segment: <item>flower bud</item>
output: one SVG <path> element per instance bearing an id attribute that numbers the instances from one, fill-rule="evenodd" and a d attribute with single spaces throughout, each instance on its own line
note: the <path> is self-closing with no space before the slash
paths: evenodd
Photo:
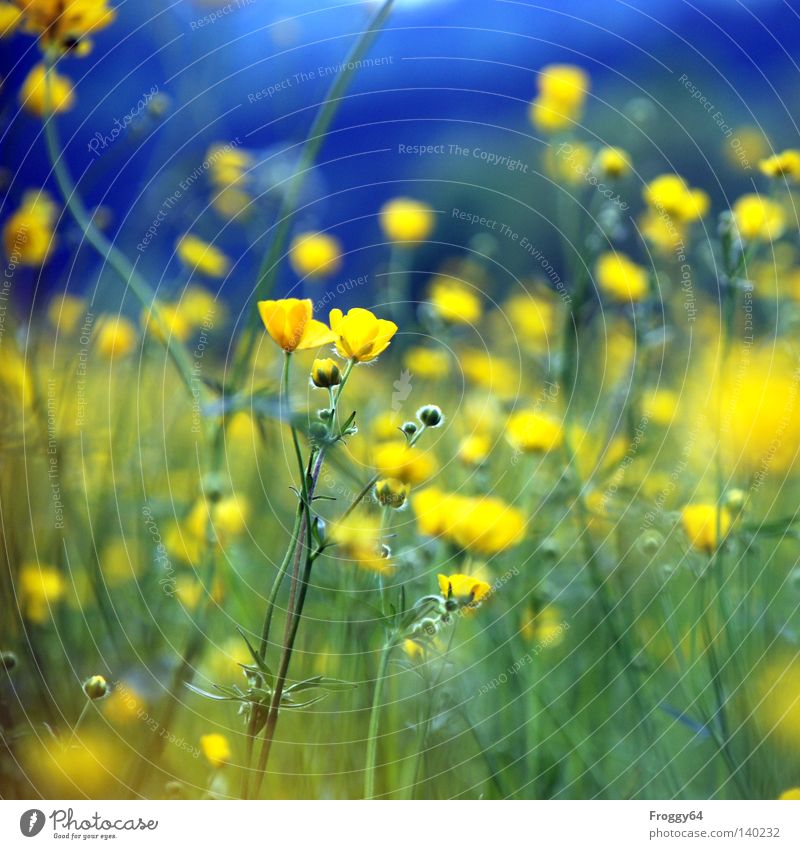
<path id="1" fill-rule="evenodd" d="M 0 666 L 9 672 L 15 668 L 17 664 L 17 657 L 14 652 L 8 651 L 3 651 L 0 655 Z"/>
<path id="2" fill-rule="evenodd" d="M 312 365 L 311 372 L 311 379 L 314 385 L 319 388 L 329 388 L 341 384 L 341 371 L 338 363 L 330 357 L 324 359 L 315 359 Z"/>
<path id="3" fill-rule="evenodd" d="M 731 513 L 738 514 L 744 507 L 746 499 L 746 494 L 743 489 L 736 488 L 728 491 L 725 501 L 725 505 Z"/>
<path id="4" fill-rule="evenodd" d="M 98 700 L 103 698 L 108 694 L 109 690 L 106 679 L 100 675 L 93 675 L 83 683 L 83 689 L 87 697 L 91 700 Z"/>
<path id="5" fill-rule="evenodd" d="M 411 437 L 415 435 L 418 429 L 416 423 L 408 421 L 404 423 L 401 427 L 402 432 L 408 437 Z"/>
<path id="6" fill-rule="evenodd" d="M 331 409 L 325 408 L 317 411 L 318 418 L 322 421 L 325 422 L 329 421 L 332 418 L 333 412 Z"/>
<path id="7" fill-rule="evenodd" d="M 401 481 L 394 478 L 385 478 L 376 482 L 375 487 L 375 494 L 378 501 L 381 505 L 397 509 L 402 508 L 406 501 L 409 490 L 409 486 Z"/>
<path id="8" fill-rule="evenodd" d="M 435 405 L 426 405 L 417 410 L 417 416 L 421 423 L 427 427 L 435 428 L 439 426 L 443 423 L 444 419 L 443 413 L 439 407 Z"/>

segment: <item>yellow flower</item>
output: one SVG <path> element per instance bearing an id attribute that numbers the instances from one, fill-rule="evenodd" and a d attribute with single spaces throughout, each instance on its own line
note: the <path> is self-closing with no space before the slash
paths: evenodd
<path id="1" fill-rule="evenodd" d="M 519 510 L 494 497 L 478 497 L 467 499 L 457 507 L 445 534 L 458 546 L 472 552 L 485 555 L 494 555 L 520 543 L 524 535 L 526 522 L 524 514 Z"/>
<path id="2" fill-rule="evenodd" d="M 191 273 L 198 272 L 213 277 L 223 277 L 228 273 L 230 266 L 230 260 L 222 251 L 191 234 L 187 234 L 179 239 L 176 244 L 176 252 L 179 258 Z"/>
<path id="3" fill-rule="evenodd" d="M 229 742 L 225 736 L 217 733 L 201 735 L 200 740 L 200 746 L 202 753 L 209 763 L 215 768 L 220 768 L 230 761 L 232 754 Z"/>
<path id="4" fill-rule="evenodd" d="M 404 421 L 399 412 L 393 411 L 386 411 L 379 414 L 371 421 L 369 429 L 371 436 L 378 440 L 391 440 L 398 437 L 398 432 Z"/>
<path id="5" fill-rule="evenodd" d="M 529 608 L 524 612 L 521 630 L 521 634 L 526 641 L 539 644 L 545 647 L 554 647 L 563 642 L 565 627 L 561 611 L 553 605 L 548 605 L 536 612 Z"/>
<path id="6" fill-rule="evenodd" d="M 786 790 L 782 792 L 778 798 L 781 800 L 800 800 L 800 787 L 794 787 Z"/>
<path id="7" fill-rule="evenodd" d="M 378 446 L 375 451 L 374 458 L 374 466 L 382 476 L 394 478 L 409 484 L 417 484 L 431 477 L 437 469 L 436 463 L 431 454 L 415 446 L 409 446 L 404 439 L 397 439 Z"/>
<path id="8" fill-rule="evenodd" d="M 380 210 L 380 225 L 388 240 L 396 242 L 412 242 L 426 240 L 434 228 L 435 223 L 434 210 L 425 203 L 410 198 L 400 197 L 387 202 Z"/>
<path id="9" fill-rule="evenodd" d="M 409 491 L 409 484 L 394 478 L 384 478 L 377 481 L 375 485 L 375 494 L 379 504 L 397 509 L 403 507 L 406 501 Z"/>
<path id="10" fill-rule="evenodd" d="M 631 170 L 631 163 L 628 154 L 620 148 L 616 147 L 603 147 L 597 154 L 595 161 L 595 169 L 604 177 L 608 179 L 619 179 L 626 176 Z"/>
<path id="11" fill-rule="evenodd" d="M 646 186 L 643 192 L 643 196 L 646 203 L 655 210 L 683 222 L 690 222 L 703 217 L 709 211 L 710 203 L 708 195 L 701 190 L 691 189 L 683 179 L 677 175 L 671 174 L 665 174 L 657 177 Z"/>
<path id="12" fill-rule="evenodd" d="M 779 238 L 783 234 L 785 227 L 785 215 L 781 206 L 768 198 L 755 194 L 746 194 L 737 199 L 732 208 L 735 223 L 741 237 L 747 241 L 755 240 L 772 241 Z"/>
<path id="13" fill-rule="evenodd" d="M 563 429 L 561 423 L 549 415 L 536 411 L 518 411 L 510 417 L 506 427 L 506 434 L 509 442 L 516 449 L 525 453 L 546 452 L 559 448 L 563 443 Z"/>
<path id="14" fill-rule="evenodd" d="M 443 378 L 450 372 L 450 358 L 446 350 L 433 349 L 420 347 L 409 348 L 405 355 L 404 360 L 406 366 L 414 377 L 433 380 Z"/>
<path id="15" fill-rule="evenodd" d="M 367 362 L 373 360 L 387 348 L 398 329 L 395 323 L 387 320 L 379 319 L 370 311 L 362 308 L 351 308 L 345 316 L 340 309 L 331 310 L 329 318 L 338 351 L 341 356 L 359 362 Z"/>
<path id="16" fill-rule="evenodd" d="M 662 427 L 670 425 L 674 418 L 678 407 L 679 399 L 677 393 L 667 389 L 660 388 L 647 391 L 643 394 L 642 403 L 643 410 L 649 420 Z"/>
<path id="17" fill-rule="evenodd" d="M 544 172 L 555 180 L 566 185 L 580 185 L 585 179 L 591 168 L 593 153 L 589 146 L 581 143 L 576 143 L 562 147 L 550 147 L 544 152 L 543 165 Z"/>
<path id="18" fill-rule="evenodd" d="M 50 195 L 43 191 L 29 191 L 24 194 L 20 207 L 10 216 L 3 229 L 4 249 L 9 260 L 16 264 L 30 266 L 40 266 L 46 262 L 55 244 L 54 227 L 58 210 Z"/>
<path id="19" fill-rule="evenodd" d="M 18 577 L 18 590 L 21 608 L 26 618 L 35 623 L 42 624 L 46 622 L 50 615 L 51 608 L 64 598 L 66 591 L 66 583 L 60 572 L 54 567 L 34 562 L 30 562 L 22 565 Z"/>
<path id="20" fill-rule="evenodd" d="M 110 586 L 116 586 L 141 574 L 142 568 L 141 563 L 137 556 L 136 548 L 123 537 L 114 537 L 104 544 L 99 555 L 99 565 L 104 581 Z"/>
<path id="21" fill-rule="evenodd" d="M 76 330 L 86 314 L 87 306 L 85 299 L 68 293 L 61 296 L 54 297 L 48 304 L 47 315 L 49 323 L 55 328 L 70 334 Z"/>
<path id="22" fill-rule="evenodd" d="M 473 325 L 480 319 L 483 310 L 481 300 L 474 290 L 465 284 L 450 277 L 440 276 L 433 281 L 429 296 L 429 300 L 438 316 L 447 323 Z"/>
<path id="23" fill-rule="evenodd" d="M 390 575 L 394 572 L 391 563 L 382 550 L 382 535 L 380 517 L 363 509 L 358 509 L 344 519 L 332 524 L 329 531 L 329 538 L 337 545 L 337 551 L 343 558 L 351 560 L 362 569 L 382 575 Z"/>
<path id="24" fill-rule="evenodd" d="M 336 336 L 325 324 L 312 318 L 313 305 L 310 299 L 301 300 L 290 298 L 279 300 L 267 300 L 258 302 L 259 313 L 267 331 L 272 339 L 286 352 L 316 348 L 335 341 Z"/>
<path id="25" fill-rule="evenodd" d="M 465 497 L 445 493 L 436 487 L 430 487 L 417 491 L 411 498 L 411 505 L 416 518 L 419 531 L 423 536 L 437 536 L 445 534 L 450 526 L 456 510 L 466 501 Z"/>
<path id="26" fill-rule="evenodd" d="M 342 248 L 338 240 L 328 234 L 319 232 L 306 232 L 298 235 L 292 240 L 289 250 L 290 263 L 296 274 L 302 277 L 321 278 L 337 272 L 341 266 L 341 258 Z"/>
<path id="27" fill-rule="evenodd" d="M 232 494 L 222 498 L 214 503 L 211 510 L 212 525 L 217 539 L 223 544 L 231 538 L 240 534 L 246 529 L 250 511 L 250 506 L 246 496 Z"/>
<path id="28" fill-rule="evenodd" d="M 771 178 L 784 178 L 793 182 L 800 180 L 800 150 L 794 149 L 789 149 L 767 158 L 759 162 L 759 168 L 761 172 Z"/>
<path id="29" fill-rule="evenodd" d="M 191 328 L 198 329 L 205 325 L 210 326 L 225 319 L 226 313 L 224 306 L 212 293 L 203 287 L 195 285 L 189 285 L 183 290 L 177 307 L 181 316 Z"/>
<path id="30" fill-rule="evenodd" d="M 531 105 L 530 118 L 534 125 L 543 132 L 557 132 L 569 127 L 580 118 L 589 84 L 589 77 L 580 67 L 564 64 L 553 64 L 542 68 L 538 76 L 539 94 Z"/>
<path id="31" fill-rule="evenodd" d="M 5 2 L 0 2 L 0 38 L 8 37 L 14 33 L 20 24 L 22 17 L 22 11 L 9 3 Z"/>
<path id="32" fill-rule="evenodd" d="M 26 30 L 40 35 L 44 47 L 56 46 L 63 50 L 74 50 L 77 43 L 86 37 L 110 25 L 116 17 L 116 11 L 108 5 L 107 0 L 16 0 L 25 17 L 25 26 Z"/>
<path id="33" fill-rule="evenodd" d="M 481 602 L 491 594 L 492 587 L 484 581 L 464 574 L 454 574 L 447 576 L 439 574 L 438 579 L 439 588 L 446 601 L 454 602 L 458 607 L 469 608 L 477 608 Z"/>
<path id="34" fill-rule="evenodd" d="M 109 687 L 105 678 L 101 675 L 94 675 L 87 679 L 83 685 L 83 689 L 87 697 L 92 700 L 96 700 L 101 699 L 108 695 L 109 691 Z"/>
<path id="35" fill-rule="evenodd" d="M 730 529 L 731 521 L 729 512 L 724 508 L 720 509 L 711 504 L 692 504 L 684 507 L 681 513 L 683 529 L 693 546 L 697 549 L 708 554 L 714 554 L 719 544 L 717 524 L 719 524 L 719 531 L 723 539 Z"/>
<path id="36" fill-rule="evenodd" d="M 486 461 L 492 446 L 492 441 L 490 437 L 484 434 L 475 433 L 464 437 L 459 444 L 457 451 L 457 455 L 460 461 L 469 466 L 476 466 L 480 465 Z"/>
<path id="37" fill-rule="evenodd" d="M 315 359 L 312 365 L 311 372 L 311 379 L 314 385 L 319 388 L 328 388 L 340 385 L 342 376 L 339 364 L 333 358 L 326 358 L 324 359 Z"/>
<path id="38" fill-rule="evenodd" d="M 38 64 L 31 70 L 20 88 L 19 97 L 21 105 L 29 112 L 39 117 L 43 117 L 47 114 L 58 114 L 70 110 L 74 104 L 74 94 L 71 82 L 67 77 L 51 71 L 49 77 L 49 95 L 45 83 L 45 68 L 44 64 Z"/>
<path id="39" fill-rule="evenodd" d="M 108 359 L 127 356 L 134 350 L 137 340 L 136 328 L 131 321 L 123 316 L 109 315 L 100 315 L 95 324 L 95 344 L 100 355 Z"/>
<path id="40" fill-rule="evenodd" d="M 502 398 L 516 397 L 520 390 L 520 376 L 509 362 L 497 356 L 492 356 L 487 350 L 468 350 L 461 353 L 459 358 L 464 375 L 472 382 L 488 390 Z"/>
<path id="41" fill-rule="evenodd" d="M 139 692 L 128 683 L 123 681 L 116 684 L 107 698 L 102 703 L 102 714 L 113 724 L 124 725 L 130 725 L 132 721 L 140 717 L 146 712 L 147 706 L 146 701 Z"/>
<path id="42" fill-rule="evenodd" d="M 403 651 L 410 660 L 414 661 L 422 659 L 424 655 L 424 650 L 421 644 L 414 640 L 408 638 L 403 641 Z"/>
<path id="43" fill-rule="evenodd" d="M 638 223 L 639 228 L 643 236 L 655 249 L 658 253 L 665 255 L 682 251 L 681 247 L 686 239 L 686 226 L 684 222 L 671 218 L 664 213 L 660 213 L 653 209 L 649 209 L 641 216 Z"/>
<path id="44" fill-rule="evenodd" d="M 149 310 L 143 310 L 141 314 L 141 323 L 144 331 L 150 334 L 162 343 L 173 337 L 179 341 L 186 341 L 192 332 L 192 325 L 179 305 L 173 304 L 154 302 Z"/>
<path id="45" fill-rule="evenodd" d="M 596 278 L 599 288 L 607 295 L 616 301 L 625 302 L 639 302 L 646 298 L 648 291 L 648 285 L 647 272 L 645 268 L 637 264 L 624 254 L 617 252 L 608 252 L 603 254 L 598 258 L 595 269 Z"/>
<path id="46" fill-rule="evenodd" d="M 547 298 L 530 294 L 518 294 L 508 299 L 503 306 L 503 313 L 519 338 L 520 344 L 537 351 L 548 345 L 553 345 L 557 314 L 555 304 Z"/>

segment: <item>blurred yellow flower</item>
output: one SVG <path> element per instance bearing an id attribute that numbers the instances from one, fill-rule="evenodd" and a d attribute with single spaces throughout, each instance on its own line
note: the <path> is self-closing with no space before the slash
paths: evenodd
<path id="1" fill-rule="evenodd" d="M 731 523 L 730 514 L 724 507 L 720 509 L 712 504 L 700 504 L 686 505 L 681 512 L 681 520 L 684 531 L 689 540 L 696 549 L 710 555 L 715 552 L 719 544 L 718 529 L 719 524 L 719 533 L 723 539 L 730 529 Z"/>
<path id="2" fill-rule="evenodd" d="M 95 322 L 94 336 L 96 348 L 101 356 L 108 359 L 128 356 L 134 349 L 137 342 L 137 333 L 134 324 L 124 316 L 101 314 Z"/>
<path id="3" fill-rule="evenodd" d="M 109 695 L 102 703 L 102 713 L 113 724 L 130 726 L 133 720 L 141 717 L 146 713 L 147 705 L 143 696 L 129 683 L 125 681 L 119 681 L 112 689 Z"/>
<path id="4" fill-rule="evenodd" d="M 430 293 L 428 297 L 436 313 L 442 320 L 452 324 L 475 324 L 483 313 L 483 304 L 473 288 L 450 277 L 442 276 L 436 278 L 431 285 Z"/>
<path id="5" fill-rule="evenodd" d="M 407 349 L 404 357 L 405 365 L 414 377 L 425 380 L 441 379 L 449 373 L 451 365 L 451 360 L 446 350 L 417 347 Z"/>
<path id="6" fill-rule="evenodd" d="M 800 150 L 794 149 L 788 149 L 764 159 L 759 162 L 759 169 L 762 173 L 771 178 L 781 177 L 794 182 L 800 181 Z"/>
<path id="7" fill-rule="evenodd" d="M 21 747 L 21 759 L 24 769 L 30 780 L 44 798 L 59 798 L 108 799 L 121 798 L 125 788 L 119 778 L 121 764 L 125 763 L 126 752 L 116 736 L 108 733 L 82 731 L 78 734 L 71 736 L 66 740 L 48 734 L 28 735 Z"/>
<path id="8" fill-rule="evenodd" d="M 589 78 L 584 70 L 577 66 L 566 64 L 553 64 L 543 67 L 540 71 L 537 78 L 539 93 L 531 105 L 530 117 L 535 126 L 543 132 L 557 132 L 567 128 L 580 119 L 583 106 L 589 86 Z"/>
<path id="9" fill-rule="evenodd" d="M 766 197 L 756 194 L 746 194 L 737 199 L 732 208 L 735 223 L 741 238 L 747 241 L 755 240 L 766 241 L 772 241 L 779 238 L 784 232 L 786 221 L 784 210 L 779 204 Z"/>
<path id="10" fill-rule="evenodd" d="M 54 328 L 67 333 L 73 333 L 87 314 L 87 303 L 84 298 L 68 294 L 52 298 L 48 305 L 47 313 L 48 321 Z"/>
<path id="11" fill-rule="evenodd" d="M 359 362 L 368 362 L 373 360 L 387 348 L 398 329 L 394 322 L 378 318 L 368 310 L 360 308 L 351 308 L 345 316 L 340 309 L 331 310 L 329 317 L 339 356 Z"/>
<path id="12" fill-rule="evenodd" d="M 576 142 L 562 147 L 550 147 L 545 151 L 543 159 L 543 169 L 546 174 L 558 182 L 572 186 L 580 185 L 589 173 L 594 155 L 592 150 L 588 145 Z"/>
<path id="13" fill-rule="evenodd" d="M 524 537 L 526 522 L 524 514 L 518 509 L 507 504 L 498 497 L 478 497 L 465 499 L 455 511 L 446 534 L 453 543 L 471 552 L 486 555 L 494 555 L 518 544 Z"/>
<path id="14" fill-rule="evenodd" d="M 340 269 L 342 248 L 340 242 L 335 238 L 325 233 L 319 232 L 304 232 L 293 238 L 289 250 L 289 257 L 291 265 L 297 275 L 302 277 L 321 278 L 335 273 Z"/>
<path id="15" fill-rule="evenodd" d="M 212 277 L 224 277 L 230 269 L 230 260 L 220 249 L 191 234 L 187 234 L 176 241 L 176 252 L 178 257 L 191 273 L 197 272 Z"/>
<path id="16" fill-rule="evenodd" d="M 211 733 L 200 736 L 200 746 L 202 754 L 211 765 L 215 768 L 220 768 L 230 761 L 232 754 L 229 742 L 225 736 L 217 733 Z"/>
<path id="17" fill-rule="evenodd" d="M 548 346 L 555 346 L 555 340 L 557 312 L 556 306 L 552 300 L 532 294 L 519 294 L 511 297 L 503 304 L 502 311 L 516 334 L 522 346 L 536 351 L 540 351 Z"/>
<path id="18" fill-rule="evenodd" d="M 477 466 L 483 464 L 488 458 L 492 445 L 492 439 L 487 435 L 478 433 L 474 433 L 463 438 L 458 445 L 457 454 L 459 460 L 469 466 Z"/>
<path id="19" fill-rule="evenodd" d="M 519 392 L 521 388 L 520 376 L 510 362 L 498 356 L 493 356 L 486 350 L 469 349 L 461 352 L 458 358 L 465 376 L 474 383 L 483 387 L 501 398 L 515 397 Z"/>
<path id="20" fill-rule="evenodd" d="M 215 502 L 211 509 L 211 517 L 213 529 L 218 540 L 223 544 L 227 543 L 230 539 L 242 533 L 247 527 L 247 523 L 251 512 L 249 502 L 246 496 L 232 494 L 224 497 Z"/>
<path id="21" fill-rule="evenodd" d="M 20 569 L 17 580 L 17 588 L 20 607 L 25 617 L 36 624 L 44 624 L 50 617 L 52 608 L 64 598 L 67 588 L 66 582 L 60 572 L 55 567 L 34 562 L 23 563 Z"/>
<path id="22" fill-rule="evenodd" d="M 286 352 L 315 348 L 335 341 L 336 336 L 324 323 L 312 318 L 313 305 L 310 299 L 301 300 L 291 298 L 279 300 L 266 300 L 257 302 L 261 318 L 270 337 Z"/>
<path id="23" fill-rule="evenodd" d="M 438 316 L 446 323 L 474 325 L 481 317 L 483 310 L 481 299 L 471 287 L 452 278 L 443 275 L 434 280 L 430 289 L 429 300 Z"/>
<path id="24" fill-rule="evenodd" d="M 509 442 L 515 449 L 525 453 L 548 452 L 558 448 L 563 444 L 563 429 L 560 422 L 548 414 L 532 410 L 524 410 L 513 413 L 506 424 L 506 435 Z"/>
<path id="25" fill-rule="evenodd" d="M 648 293 L 648 279 L 647 270 L 633 261 L 627 256 L 619 252 L 608 252 L 603 254 L 598 258 L 595 268 L 595 273 L 598 286 L 602 292 L 613 300 L 621 302 L 639 302 L 645 299 Z"/>
<path id="26" fill-rule="evenodd" d="M 408 445 L 405 439 L 401 438 L 378 445 L 375 449 L 373 461 L 375 467 L 382 476 L 397 479 L 408 484 L 417 484 L 431 477 L 437 469 L 437 464 L 432 454 L 417 447 Z"/>
<path id="27" fill-rule="evenodd" d="M 491 594 L 492 587 L 484 581 L 464 574 L 453 574 L 448 576 L 439 574 L 438 579 L 439 588 L 446 601 L 451 601 L 461 608 L 475 608 Z"/>
<path id="28" fill-rule="evenodd" d="M 644 413 L 650 421 L 662 427 L 668 427 L 672 422 L 678 409 L 679 397 L 674 391 L 661 388 L 644 391 L 642 398 L 642 408 Z"/>
<path id="29" fill-rule="evenodd" d="M 45 263 L 55 245 L 55 238 L 53 230 L 58 212 L 58 208 L 48 193 L 43 191 L 29 191 L 24 194 L 20 207 L 8 218 L 3 229 L 3 238 L 5 253 L 11 263 L 28 266 L 39 266 Z"/>
<path id="30" fill-rule="evenodd" d="M 800 787 L 794 787 L 786 790 L 782 792 L 778 798 L 781 800 L 800 800 Z"/>
<path id="31" fill-rule="evenodd" d="M 710 199 L 706 193 L 698 189 L 691 189 L 687 184 L 684 179 L 674 174 L 665 174 L 657 177 L 645 186 L 643 193 L 644 201 L 657 212 L 661 212 L 681 222 L 690 222 L 701 218 L 706 215 L 710 207 Z"/>
<path id="32" fill-rule="evenodd" d="M 351 560 L 362 569 L 382 575 L 391 575 L 394 571 L 391 562 L 385 555 L 381 547 L 382 537 L 380 516 L 361 508 L 356 510 L 347 517 L 332 524 L 329 530 L 329 538 L 336 544 L 337 552 L 342 558 Z"/>
<path id="33" fill-rule="evenodd" d="M 24 81 L 20 89 L 19 96 L 20 103 L 25 110 L 39 117 L 43 117 L 47 114 L 58 114 L 68 111 L 73 107 L 75 99 L 71 80 L 51 69 L 49 76 L 49 93 L 45 84 L 45 66 L 40 64 L 33 67 Z"/>
<path id="34" fill-rule="evenodd" d="M 596 156 L 594 164 L 595 169 L 606 179 L 619 179 L 625 177 L 631 170 L 631 164 L 629 156 L 625 151 L 617 147 L 604 147 L 599 150 Z"/>
<path id="35" fill-rule="evenodd" d="M 177 304 L 177 308 L 181 316 L 189 327 L 193 329 L 198 329 L 205 326 L 209 328 L 225 320 L 226 314 L 224 303 L 205 288 L 197 285 L 189 285 L 183 291 Z"/>
<path id="36" fill-rule="evenodd" d="M 433 209 L 428 205 L 420 201 L 405 197 L 399 197 L 388 202 L 381 208 L 379 217 L 380 225 L 387 239 L 394 242 L 415 242 L 427 239 L 435 227 L 435 217 Z"/>
<path id="37" fill-rule="evenodd" d="M 521 629 L 521 634 L 527 642 L 539 644 L 543 647 L 555 647 L 563 642 L 566 629 L 562 612 L 555 605 L 546 605 L 536 612 L 529 607 L 523 613 Z"/>
<path id="38" fill-rule="evenodd" d="M 664 255 L 676 253 L 683 253 L 683 246 L 686 238 L 687 230 L 685 222 L 671 218 L 664 213 L 660 213 L 653 209 L 649 209 L 639 218 L 638 225 L 643 237 L 650 243 L 659 254 Z"/>
<path id="39" fill-rule="evenodd" d="M 78 43 L 88 36 L 109 26 L 115 20 L 116 12 L 113 7 L 109 6 L 107 0 L 16 0 L 25 17 L 25 29 L 40 36 L 43 48 L 56 47 L 66 51 L 73 51 Z"/>
<path id="40" fill-rule="evenodd" d="M 15 6 L 7 2 L 0 2 L 0 38 L 8 37 L 14 33 L 20 24 L 22 19 L 22 11 Z"/>

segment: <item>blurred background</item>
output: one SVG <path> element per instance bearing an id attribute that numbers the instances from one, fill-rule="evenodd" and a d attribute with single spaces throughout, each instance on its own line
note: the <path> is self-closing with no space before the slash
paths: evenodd
<path id="1" fill-rule="evenodd" d="M 631 152 L 637 174 L 675 170 L 710 194 L 716 211 L 751 186 L 760 151 L 745 152 L 748 145 L 782 148 L 795 144 L 800 75 L 796 60 L 800 31 L 797 12 L 783 0 L 626 2 L 506 2 L 502 0 L 400 0 L 349 90 L 302 197 L 297 230 L 331 230 L 345 245 L 342 279 L 362 274 L 384 256 L 375 213 L 387 198 L 405 193 L 433 203 L 440 212 L 435 241 L 416 260 L 422 270 L 476 235 L 475 227 L 452 218 L 451 207 L 473 209 L 492 220 L 503 210 L 503 220 L 523 232 L 537 228 L 537 244 L 550 256 L 547 230 L 540 225 L 551 217 L 539 167 L 544 140 L 527 121 L 527 105 L 535 94 L 535 71 L 551 62 L 570 62 L 586 68 L 593 82 L 584 119 L 591 141 L 620 146 Z M 59 118 L 67 162 L 89 207 L 100 207 L 104 228 L 167 296 L 177 286 L 174 244 L 187 227 L 222 248 L 235 262 L 232 273 L 219 285 L 236 310 L 246 302 L 274 213 L 316 110 L 376 3 L 296 0 L 184 0 L 172 2 L 117 2 L 118 22 L 97 36 L 91 56 L 64 60 L 59 66 L 74 79 L 78 106 Z M 20 33 L 2 42 L 0 73 L 4 81 L 0 153 L 3 169 L 0 216 L 6 216 L 27 189 L 51 183 L 39 119 L 20 110 L 16 92 L 39 56 L 35 41 Z M 202 166 L 211 145 L 230 142 L 256 157 L 249 188 L 259 210 L 243 228 L 210 211 L 208 175 Z M 54 274 L 59 254 L 43 276 L 35 269 L 21 279 L 39 301 L 55 289 L 101 292 L 103 271 L 88 249 L 61 276 Z M 451 143 L 519 162 L 513 169 L 449 152 Z M 166 201 L 172 205 L 145 251 L 136 248 Z M 66 218 L 59 253 L 67 257 L 81 236 Z M 530 258 L 519 252 L 508 258 L 510 274 L 522 273 Z M 641 202 L 641 177 L 624 189 L 633 208 Z M 443 151 L 421 155 L 402 151 L 407 147 L 444 144 Z M 281 287 L 297 290 L 288 271 Z M 189 185 L 169 201 L 188 176 Z"/>

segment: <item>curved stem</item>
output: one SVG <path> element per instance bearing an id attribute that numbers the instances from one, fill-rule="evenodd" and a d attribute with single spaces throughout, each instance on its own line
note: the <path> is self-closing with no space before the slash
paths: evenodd
<path id="1" fill-rule="evenodd" d="M 391 652 L 394 647 L 394 640 L 390 637 L 384 644 L 381 654 L 371 709 L 367 745 L 366 764 L 364 790 L 364 798 L 370 800 L 375 798 L 375 777 L 377 753 L 377 744 L 380 712 L 389 659 Z"/>

